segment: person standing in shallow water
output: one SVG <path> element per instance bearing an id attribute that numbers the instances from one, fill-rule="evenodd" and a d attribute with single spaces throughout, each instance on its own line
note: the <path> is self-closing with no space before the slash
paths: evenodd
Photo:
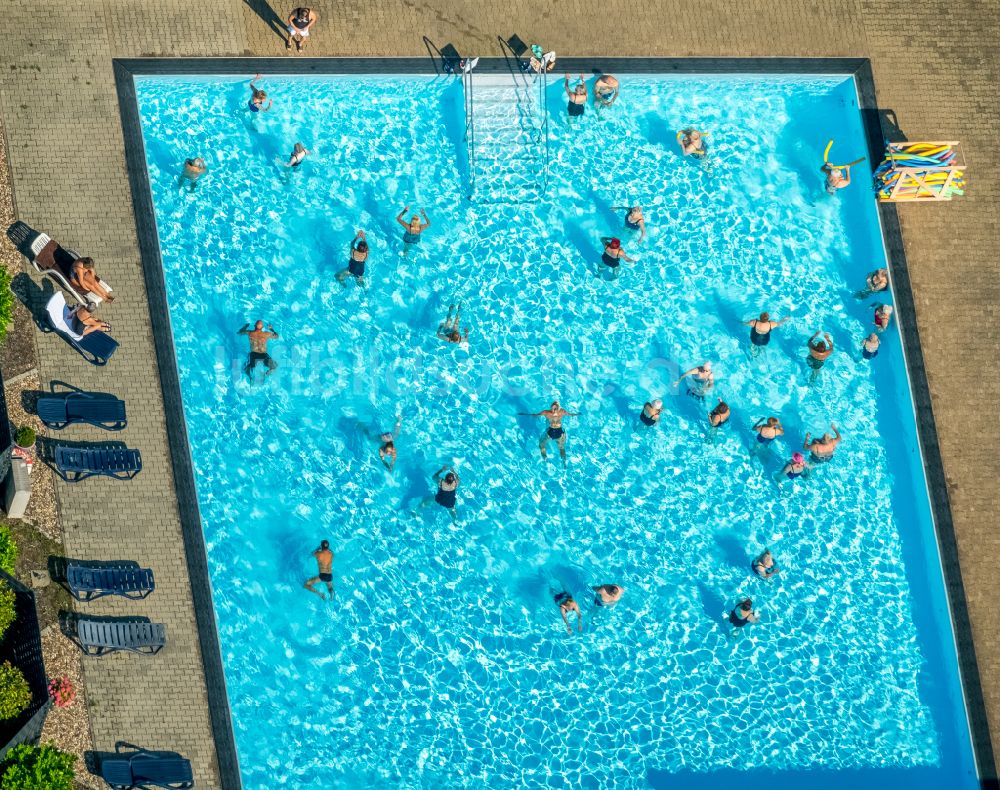
<path id="1" fill-rule="evenodd" d="M 520 416 L 543 417 L 548 421 L 548 425 L 539 442 L 540 453 L 543 460 L 547 459 L 547 445 L 549 440 L 556 441 L 564 466 L 566 462 L 565 446 L 567 439 L 566 432 L 562 425 L 563 418 L 569 416 L 579 416 L 579 413 L 572 413 L 563 409 L 558 401 L 554 401 L 549 409 L 536 413 L 519 413 Z"/>
<path id="2" fill-rule="evenodd" d="M 203 158 L 199 157 L 191 158 L 185 160 L 183 171 L 180 178 L 181 185 L 186 184 L 191 192 L 195 190 L 198 179 L 206 172 L 207 168 Z"/>
<path id="3" fill-rule="evenodd" d="M 358 230 L 350 245 L 349 256 L 346 268 L 335 275 L 336 280 L 343 285 L 348 277 L 353 276 L 357 285 L 363 288 L 367 287 L 364 279 L 366 262 L 369 254 L 369 249 L 364 230 Z"/>
<path id="4" fill-rule="evenodd" d="M 783 427 L 777 417 L 770 416 L 765 420 L 759 420 L 754 424 L 753 429 L 757 434 L 757 443 L 763 446 L 767 446 L 779 436 L 784 434 Z"/>
<path id="5" fill-rule="evenodd" d="M 781 572 L 780 571 L 770 551 L 766 550 L 753 561 L 751 567 L 754 573 L 761 578 L 765 579 L 769 579 Z"/>
<path id="6" fill-rule="evenodd" d="M 420 215 L 424 218 L 422 223 L 420 217 L 415 214 L 411 217 L 409 221 L 404 221 L 405 214 L 411 209 L 407 205 L 399 214 L 396 219 L 398 223 L 404 228 L 403 241 L 404 243 L 403 254 L 406 254 L 410 246 L 419 243 L 422 232 L 428 228 L 431 223 L 425 211 L 420 209 Z"/>
<path id="7" fill-rule="evenodd" d="M 686 371 L 674 382 L 674 386 L 678 385 L 687 378 L 687 394 L 702 402 L 714 385 L 714 376 L 712 369 L 711 362 L 707 361 L 696 367 Z"/>
<path id="8" fill-rule="evenodd" d="M 762 312 L 758 319 L 751 319 L 743 322 L 743 324 L 750 327 L 750 340 L 752 347 L 752 354 L 755 356 L 769 344 L 771 337 L 771 331 L 787 322 L 790 317 L 786 317 L 778 321 L 772 321 L 768 312 Z"/>
<path id="9" fill-rule="evenodd" d="M 568 97 L 568 103 L 567 110 L 570 118 L 577 118 L 583 116 L 588 98 L 588 91 L 584 76 L 585 75 L 581 74 L 577 83 L 573 90 L 570 89 L 570 76 L 566 73 L 564 83 L 564 90 Z"/>
<path id="10" fill-rule="evenodd" d="M 595 592 L 595 597 L 594 602 L 596 606 L 612 607 L 616 605 L 621 598 L 624 591 L 621 586 L 614 584 L 604 584 L 592 587 Z"/>
<path id="11" fill-rule="evenodd" d="M 332 572 L 332 563 L 334 559 L 334 554 L 330 549 L 328 540 L 322 540 L 319 548 L 314 551 L 313 555 L 316 559 L 318 567 L 318 575 L 311 578 L 305 582 L 304 587 L 326 601 L 326 596 L 321 592 L 315 589 L 314 585 L 319 582 L 325 583 L 331 599 L 333 595 Z"/>
<path id="12" fill-rule="evenodd" d="M 255 81 L 261 79 L 262 75 L 258 73 L 249 84 L 252 94 L 247 106 L 250 112 L 254 113 L 270 111 L 274 100 L 268 99 L 267 92 L 256 87 Z M 265 100 L 267 103 L 265 107 Z"/>
<path id="13" fill-rule="evenodd" d="M 810 383 L 815 382 L 819 376 L 821 369 L 834 350 L 834 345 L 830 334 L 825 332 L 817 331 L 809 340 L 807 344 L 808 352 L 807 363 L 811 369 Z M 822 339 L 819 338 L 822 333 Z"/>
<path id="14" fill-rule="evenodd" d="M 433 502 L 449 511 L 453 523 L 457 523 L 458 519 L 457 512 L 457 489 L 460 483 L 460 478 L 451 466 L 444 465 L 432 476 L 438 487 L 436 493 L 423 501 L 421 508 Z"/>
<path id="15" fill-rule="evenodd" d="M 866 360 L 872 360 L 877 356 L 881 342 L 877 334 L 874 332 L 863 340 L 862 347 L 862 357 Z"/>
<path id="16" fill-rule="evenodd" d="M 760 622 L 757 614 L 753 609 L 752 599 L 746 598 L 737 605 L 730 613 L 728 618 L 730 623 L 734 628 L 733 633 L 748 624 Z"/>
<path id="17" fill-rule="evenodd" d="M 650 402 L 645 403 L 639 415 L 639 420 L 644 426 L 651 427 L 657 425 L 662 415 L 663 404 L 661 399 L 657 398 Z"/>

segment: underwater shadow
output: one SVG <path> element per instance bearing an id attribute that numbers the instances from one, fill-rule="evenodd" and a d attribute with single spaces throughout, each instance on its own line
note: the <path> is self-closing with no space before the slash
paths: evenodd
<path id="1" fill-rule="evenodd" d="M 748 554 L 744 545 L 732 532 L 721 532 L 713 535 L 716 544 L 722 552 L 723 560 L 728 564 L 740 570 L 746 570 L 750 565 L 753 558 Z"/>
<path id="2" fill-rule="evenodd" d="M 708 587 L 701 581 L 695 583 L 702 602 L 702 609 L 707 619 L 718 627 L 722 628 L 722 621 L 726 613 L 726 600 Z"/>

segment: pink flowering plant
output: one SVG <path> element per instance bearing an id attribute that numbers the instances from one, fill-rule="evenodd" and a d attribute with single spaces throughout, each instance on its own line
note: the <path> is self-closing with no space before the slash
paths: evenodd
<path id="1" fill-rule="evenodd" d="M 51 698 L 56 706 L 62 708 L 70 706 L 76 698 L 76 691 L 68 677 L 64 676 L 50 680 L 48 687 L 48 691 Z"/>

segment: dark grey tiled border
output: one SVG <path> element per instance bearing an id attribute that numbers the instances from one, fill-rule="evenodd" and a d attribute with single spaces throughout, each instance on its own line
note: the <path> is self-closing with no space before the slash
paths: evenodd
<path id="1" fill-rule="evenodd" d="M 893 204 L 879 204 L 911 387 L 939 549 L 958 650 L 959 665 L 981 786 L 985 790 L 1000 789 L 963 585 L 952 518 L 918 333 L 898 214 Z M 171 325 L 134 85 L 133 75 L 228 75 L 260 73 L 296 75 L 351 74 L 433 74 L 433 66 L 427 57 L 379 58 L 163 58 L 115 59 L 114 66 L 125 144 L 125 153 L 152 321 L 161 327 Z M 176 489 L 207 683 L 209 704 L 223 789 L 236 790 L 241 784 L 210 585 L 206 553 L 171 332 L 154 333 Z M 586 73 L 598 68 L 611 72 L 663 74 L 851 74 L 855 77 L 871 161 L 880 161 L 884 140 L 870 61 L 862 58 L 560 58 L 560 70 Z M 505 59 L 483 57 L 476 71 L 491 73 L 507 72 Z"/>

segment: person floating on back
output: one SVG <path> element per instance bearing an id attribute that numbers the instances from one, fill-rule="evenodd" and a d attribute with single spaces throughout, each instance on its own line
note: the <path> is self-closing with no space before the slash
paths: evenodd
<path id="1" fill-rule="evenodd" d="M 273 104 L 273 100 L 269 99 L 267 93 L 263 90 L 256 87 L 255 82 L 263 76 L 258 73 L 250 82 L 250 87 L 252 94 L 247 106 L 251 113 L 257 113 L 263 111 L 269 111 Z M 268 103 L 264 106 L 265 101 Z"/>
<path id="2" fill-rule="evenodd" d="M 565 447 L 568 435 L 562 425 L 563 418 L 569 416 L 579 416 L 579 413 L 572 413 L 563 409 L 558 401 L 553 401 L 550 408 L 536 413 L 519 413 L 520 416 L 543 417 L 548 421 L 548 426 L 540 439 L 539 444 L 540 453 L 543 460 L 547 459 L 547 445 L 549 440 L 556 441 L 564 466 L 566 462 Z"/>
<path id="3" fill-rule="evenodd" d="M 286 41 L 286 49 L 291 49 L 293 40 L 297 51 L 303 50 L 310 34 L 312 27 L 318 19 L 318 14 L 312 9 L 305 7 L 300 7 L 293 10 L 289 16 L 287 22 L 288 37 Z"/>
<path id="4" fill-rule="evenodd" d="M 449 343 L 457 344 L 468 341 L 469 330 L 467 324 L 464 330 L 464 336 L 460 328 L 461 302 L 457 307 L 453 304 L 449 306 L 449 310 L 445 322 L 439 325 L 436 333 L 437 337 Z"/>
<path id="5" fill-rule="evenodd" d="M 554 594 L 554 601 L 559 608 L 563 620 L 567 628 L 568 633 L 572 635 L 572 628 L 567 615 L 572 612 L 576 614 L 578 627 L 578 631 L 582 632 L 582 612 L 570 593 L 562 591 Z"/>
<path id="6" fill-rule="evenodd" d="M 410 246 L 416 244 L 420 241 L 420 234 L 429 227 L 431 223 L 424 210 L 420 208 L 420 215 L 424 218 L 422 223 L 417 215 L 413 215 L 408 222 L 404 220 L 404 215 L 411 209 L 407 205 L 397 216 L 397 221 L 404 229 L 403 241 L 404 245 L 403 253 L 405 254 Z"/>
<path id="7" fill-rule="evenodd" d="M 334 553 L 330 550 L 328 541 L 324 539 L 318 548 L 312 554 L 316 559 L 318 567 L 318 575 L 309 579 L 304 583 L 304 587 L 326 601 L 326 595 L 314 588 L 315 583 L 324 582 L 332 599 L 333 591 L 332 565 L 334 558 Z"/>
<path id="8" fill-rule="evenodd" d="M 267 351 L 268 342 L 279 337 L 278 333 L 274 331 L 273 325 L 268 324 L 268 330 L 264 331 L 264 322 L 259 319 L 251 330 L 248 322 L 237 333 L 248 336 L 251 350 L 244 368 L 245 375 L 252 380 L 254 370 L 259 363 L 263 363 L 267 369 L 265 376 L 269 375 L 277 368 L 277 364 L 270 356 Z"/>
<path id="9" fill-rule="evenodd" d="M 343 285 L 348 277 L 353 276 L 357 285 L 363 288 L 367 287 L 364 279 L 366 262 L 369 254 L 369 249 L 364 230 L 358 230 L 350 246 L 347 268 L 334 275 L 336 280 Z"/>

